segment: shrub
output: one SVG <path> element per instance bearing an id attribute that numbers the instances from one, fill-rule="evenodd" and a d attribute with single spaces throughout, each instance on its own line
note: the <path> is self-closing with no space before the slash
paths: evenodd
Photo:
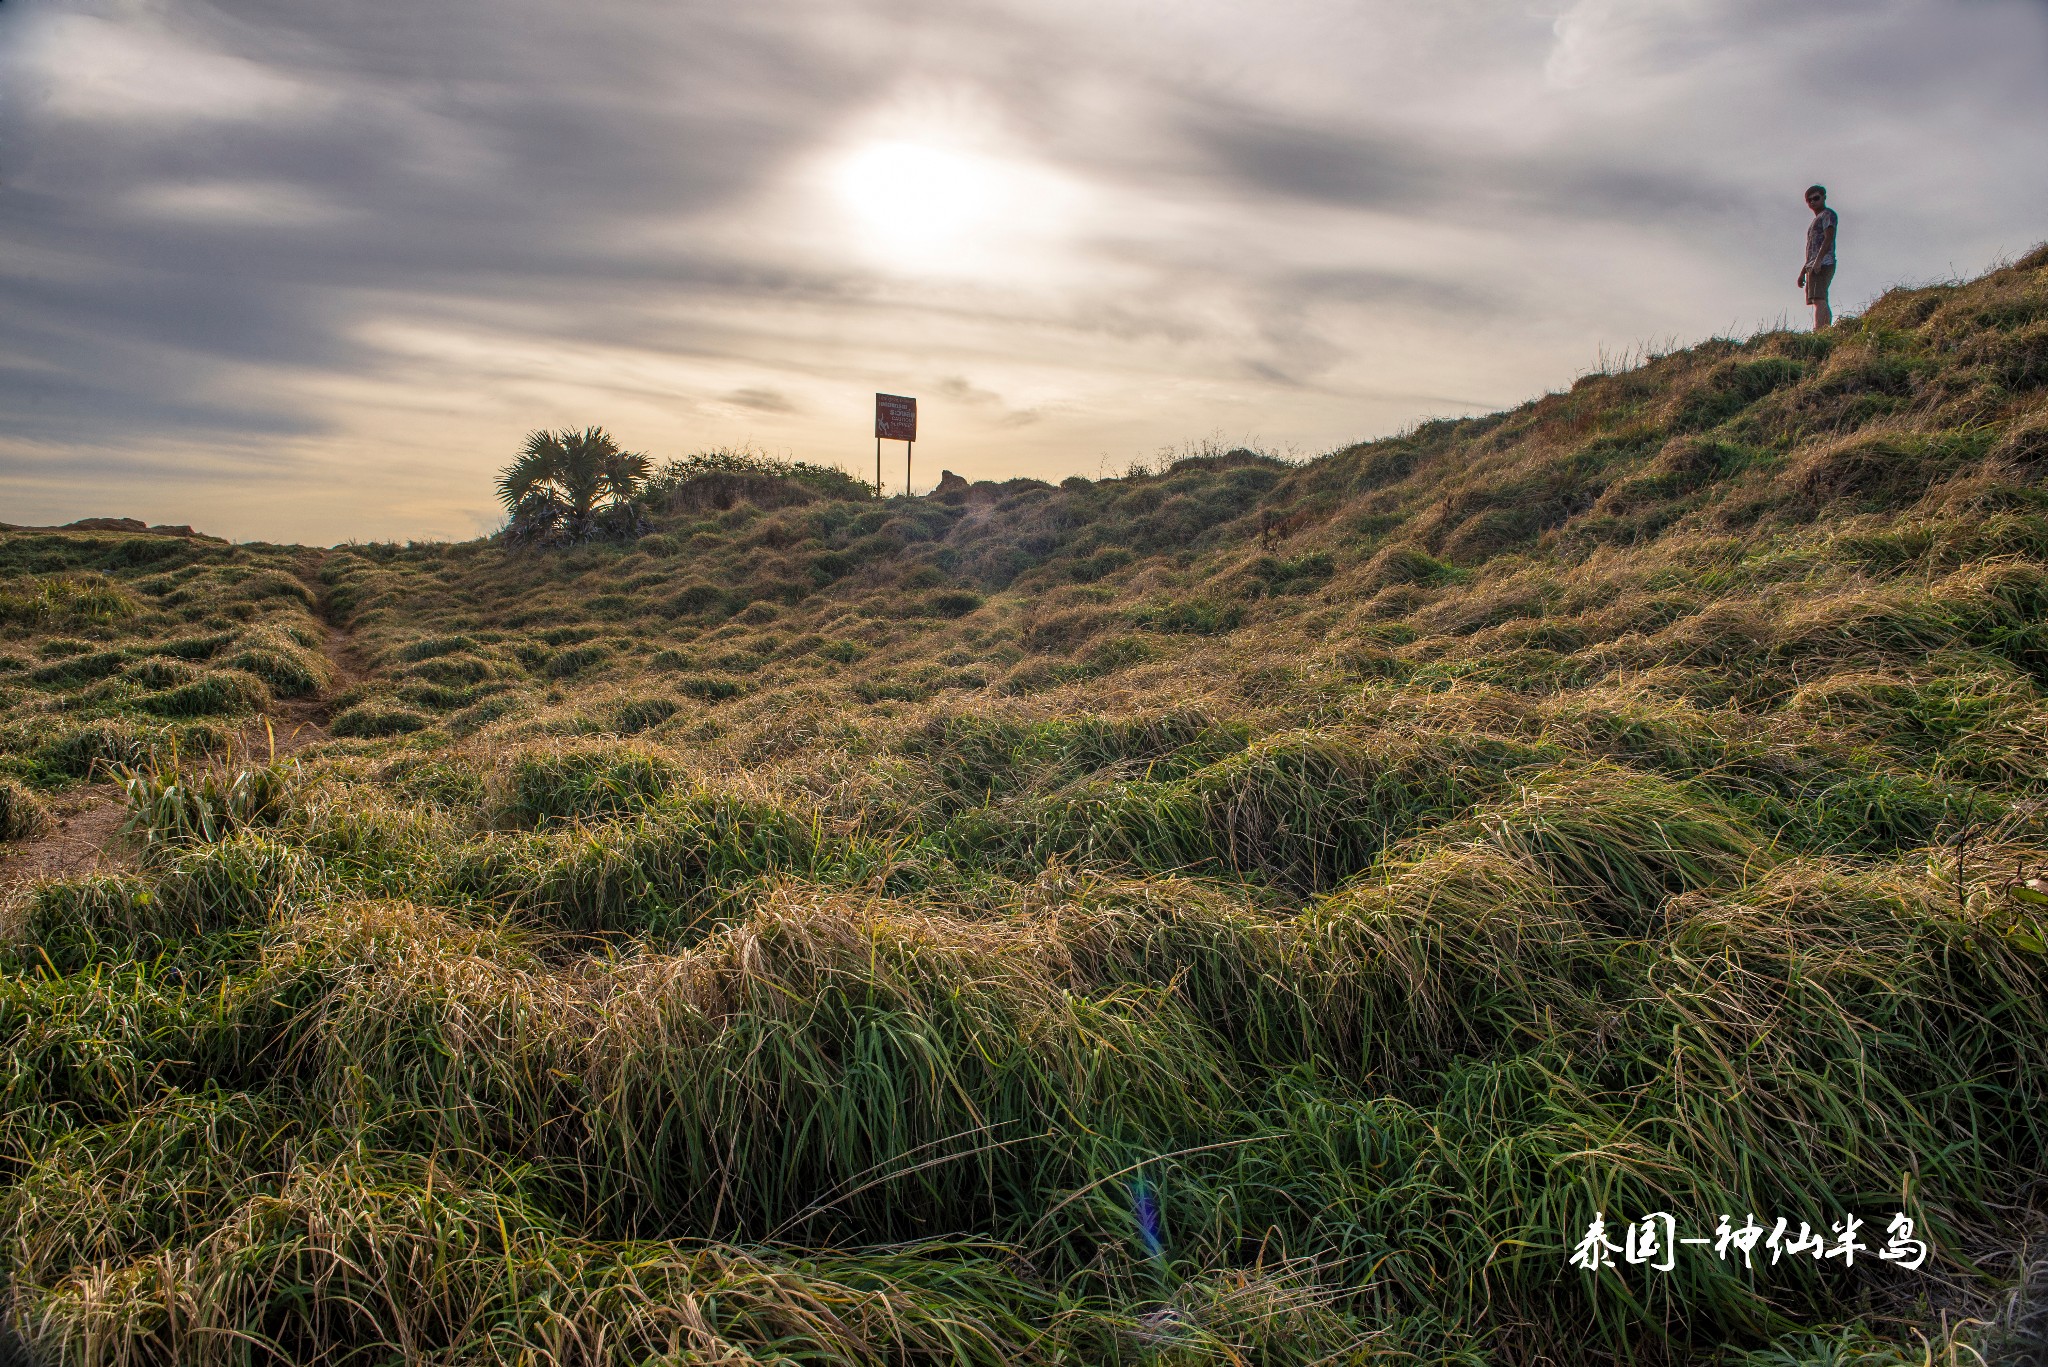
<path id="1" fill-rule="evenodd" d="M 650 469 L 646 455 L 623 450 L 602 428 L 531 432 L 518 459 L 500 473 L 499 493 L 511 517 L 503 534 L 507 546 L 567 546 L 595 540 L 631 538 L 646 530 L 644 516 L 634 500 Z"/>
<path id="2" fill-rule="evenodd" d="M 729 509 L 742 500 L 764 507 L 782 506 L 815 498 L 858 501 L 874 499 L 873 487 L 838 468 L 773 456 L 753 449 L 722 447 L 664 463 L 648 480 L 643 497 L 649 506 L 672 510 Z"/>

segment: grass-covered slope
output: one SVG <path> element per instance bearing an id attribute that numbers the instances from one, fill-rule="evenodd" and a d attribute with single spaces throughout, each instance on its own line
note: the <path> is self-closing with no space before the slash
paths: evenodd
<path id="1" fill-rule="evenodd" d="M 511 555 L 498 545 L 270 548 L 92 531 L 0 536 L 0 783 L 23 840 L 115 763 L 133 767 L 138 849 L 120 870 L 8 885 L 12 927 L 0 992 L 0 1236 L 12 1332 L 49 1362 L 1915 1362 L 2014 1350 L 2048 1212 L 2048 954 L 2024 881 L 2047 862 L 2048 250 L 1975 282 L 1893 293 L 1831 333 L 1709 343 L 1485 419 L 1438 423 L 1296 466 L 1233 451 L 1105 481 L 1013 482 L 911 501 L 738 469 L 660 486 L 653 534 L 631 545 Z M 1706 1236 L 1720 1217 L 1869 1222 L 1860 1258 L 1740 1263 L 1688 1247 L 1670 1272 L 1566 1264 L 1596 1211 L 1618 1228 L 1655 1210 Z M 1935 1248 L 1918 1272 L 1875 1257 L 1898 1210 Z M 314 742 L 273 761 L 257 717 Z"/>

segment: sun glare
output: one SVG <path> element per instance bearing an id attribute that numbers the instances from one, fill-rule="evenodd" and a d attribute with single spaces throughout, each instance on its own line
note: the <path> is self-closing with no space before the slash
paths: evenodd
<path id="1" fill-rule="evenodd" d="M 836 170 L 836 189 L 870 246 L 898 266 L 946 267 L 974 258 L 979 238 L 999 228 L 1016 193 L 1001 163 L 972 153 L 908 140 L 870 143 L 850 153 Z"/>

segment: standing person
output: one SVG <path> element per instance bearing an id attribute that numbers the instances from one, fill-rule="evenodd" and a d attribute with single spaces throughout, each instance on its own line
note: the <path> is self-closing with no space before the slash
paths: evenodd
<path id="1" fill-rule="evenodd" d="M 1814 216 L 1807 230 L 1805 263 L 1799 273 L 1798 284 L 1805 289 L 1806 302 L 1814 307 L 1815 331 L 1822 330 L 1831 325 L 1832 317 L 1828 294 L 1836 266 L 1835 250 L 1839 215 L 1826 205 L 1826 188 L 1815 184 L 1806 191 L 1805 199 Z"/>

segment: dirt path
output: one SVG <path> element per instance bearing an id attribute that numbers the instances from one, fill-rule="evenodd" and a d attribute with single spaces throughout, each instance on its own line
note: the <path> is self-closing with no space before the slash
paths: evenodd
<path id="1" fill-rule="evenodd" d="M 364 678 L 367 672 L 356 650 L 350 633 L 325 623 L 326 634 L 322 647 L 333 681 L 314 696 L 276 700 L 266 713 L 260 714 L 244 727 L 238 750 L 242 755 L 263 757 L 272 752 L 283 757 L 332 738 L 333 700 Z"/>
<path id="2" fill-rule="evenodd" d="M 302 580 L 314 596 L 314 613 L 325 633 L 320 649 L 330 670 L 331 683 L 312 697 L 277 700 L 268 713 L 259 715 L 244 729 L 239 748 L 244 755 L 289 755 L 332 738 L 333 700 L 367 676 L 369 670 L 350 632 L 334 623 L 323 586 L 310 574 L 302 574 Z"/>
<path id="3" fill-rule="evenodd" d="M 66 793 L 50 802 L 56 822 L 47 834 L 30 840 L 0 843 L 0 935 L 12 938 L 20 929 L 28 889 L 38 881 L 111 871 L 134 863 L 139 850 L 120 832 L 127 816 L 117 784 L 103 783 Z"/>
<path id="4" fill-rule="evenodd" d="M 127 817 L 119 784 L 104 782 L 66 792 L 51 802 L 56 822 L 51 832 L 31 840 L 0 843 L 0 933 L 12 935 L 17 928 L 23 894 L 35 882 L 121 868 L 134 864 L 140 850 L 120 833 Z M 315 596 L 315 612 L 327 634 L 322 645 L 334 682 L 312 697 L 281 700 L 243 726 L 228 763 L 287 756 L 331 738 L 332 700 L 370 672 L 350 634 L 332 623 L 320 584 L 307 580 Z"/>
<path id="5" fill-rule="evenodd" d="M 125 819 L 119 786 L 103 782 L 65 794 L 51 803 L 56 820 L 51 832 L 34 839 L 0 845 L 0 884 L 88 872 L 123 862 L 118 833 Z"/>

